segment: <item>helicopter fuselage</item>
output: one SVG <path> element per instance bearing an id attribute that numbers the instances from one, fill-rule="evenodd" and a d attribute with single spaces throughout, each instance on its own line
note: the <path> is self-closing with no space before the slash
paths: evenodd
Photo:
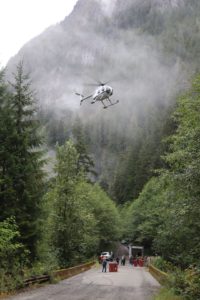
<path id="1" fill-rule="evenodd" d="M 79 96 L 80 96 L 80 105 L 86 100 L 92 98 L 91 104 L 93 104 L 98 101 L 101 101 L 103 105 L 103 108 L 108 108 L 108 107 L 116 104 L 119 103 L 119 100 L 117 100 L 114 102 L 112 102 L 110 98 L 113 94 L 113 88 L 105 84 L 101 84 L 95 91 L 94 94 L 89 95 L 85 97 L 85 96 L 81 94 L 76 92 L 75 94 Z M 107 102 L 107 104 L 104 103 L 104 100 L 108 101 Z"/>
<path id="2" fill-rule="evenodd" d="M 92 97 L 93 99 L 93 103 L 97 101 L 103 101 L 101 100 L 107 99 L 111 96 L 113 95 L 113 88 L 107 85 L 101 85 L 103 86 L 99 86 L 96 90 Z"/>

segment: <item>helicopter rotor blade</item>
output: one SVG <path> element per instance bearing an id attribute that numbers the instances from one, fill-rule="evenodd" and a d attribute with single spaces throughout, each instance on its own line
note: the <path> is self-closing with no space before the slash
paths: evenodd
<path id="1" fill-rule="evenodd" d="M 106 85 L 112 81 L 113 80 L 109 80 L 105 82 L 103 82 L 99 81 L 99 85 L 103 86 Z"/>
<path id="2" fill-rule="evenodd" d="M 100 85 L 97 83 L 86 83 L 83 85 L 88 86 L 95 86 L 96 87 Z"/>
<path id="3" fill-rule="evenodd" d="M 104 82 L 102 82 L 100 81 L 96 83 L 86 83 L 83 85 L 88 86 L 93 86 L 98 87 L 99 86 L 103 86 L 109 83 L 110 81 L 111 80 Z"/>

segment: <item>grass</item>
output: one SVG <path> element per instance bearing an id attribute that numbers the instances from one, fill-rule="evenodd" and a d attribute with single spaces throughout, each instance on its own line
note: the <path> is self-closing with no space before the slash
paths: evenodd
<path id="1" fill-rule="evenodd" d="M 174 295 L 173 291 L 165 288 L 162 288 L 156 296 L 155 296 L 154 300 L 185 300 L 182 297 Z"/>

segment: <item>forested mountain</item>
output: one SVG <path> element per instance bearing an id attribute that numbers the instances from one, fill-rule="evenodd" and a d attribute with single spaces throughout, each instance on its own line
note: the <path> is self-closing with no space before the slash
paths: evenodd
<path id="1" fill-rule="evenodd" d="M 152 176 L 154 169 L 163 166 L 159 156 L 164 152 L 164 147 L 160 142 L 164 135 L 175 127 L 167 120 L 173 106 L 174 100 L 178 92 L 187 87 L 187 80 L 198 68 L 198 64 L 200 60 L 198 48 L 199 42 L 199 18 L 200 6 L 199 1 L 193 0 L 189 2 L 184 0 L 168 1 L 151 0 L 139 1 L 109 1 L 79 0 L 71 14 L 58 24 L 49 28 L 40 35 L 29 42 L 20 50 L 18 55 L 11 59 L 8 65 L 8 75 L 13 69 L 19 58 L 23 58 L 26 71 L 30 72 L 40 100 L 41 110 L 40 115 L 46 127 L 49 146 L 53 148 L 57 141 L 62 145 L 72 134 L 72 128 L 78 114 L 88 151 L 95 163 L 96 178 L 117 202 L 123 203 L 138 195 L 146 181 Z M 85 84 L 99 80 L 110 80 L 114 90 L 114 98 L 120 100 L 120 104 L 106 111 L 102 110 L 100 104 L 92 106 L 85 102 L 79 109 L 79 99 L 73 94 L 75 90 L 87 94 L 92 92 Z"/>

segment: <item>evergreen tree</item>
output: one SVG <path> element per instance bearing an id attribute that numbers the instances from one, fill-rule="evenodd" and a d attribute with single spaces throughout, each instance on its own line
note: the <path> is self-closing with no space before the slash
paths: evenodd
<path id="1" fill-rule="evenodd" d="M 1 140 L 0 147 L 0 200 L 1 198 L 0 205 L 0 219 L 2 222 L 5 218 L 14 214 L 15 200 L 15 191 L 12 182 L 12 171 L 14 167 L 14 159 L 13 154 L 11 150 L 15 142 L 13 138 L 14 134 L 15 126 L 12 112 L 11 107 L 11 94 L 8 90 L 8 86 L 5 84 L 4 77 L 4 70 L 2 70 L 0 74 L 0 142 Z"/>
<path id="2" fill-rule="evenodd" d="M 93 175 L 97 174 L 94 171 L 94 163 L 91 157 L 88 153 L 88 152 L 84 136 L 84 134 L 81 122 L 79 119 L 76 119 L 75 123 L 72 130 L 73 136 L 75 140 L 75 146 L 78 153 L 79 154 L 77 164 L 77 169 L 78 171 L 82 168 L 85 173 L 89 175 Z"/>
<path id="3" fill-rule="evenodd" d="M 11 102 L 12 116 L 15 128 L 14 132 L 12 134 L 12 144 L 9 150 L 9 153 L 12 157 L 13 162 L 11 170 L 9 170 L 9 174 L 12 184 L 12 188 L 14 192 L 15 203 L 9 203 L 9 197 L 7 200 L 9 206 L 12 205 L 13 214 L 16 218 L 17 223 L 19 227 L 20 232 L 23 243 L 26 244 L 34 258 L 35 252 L 35 245 L 37 237 L 37 220 L 40 211 L 39 206 L 40 201 L 43 191 L 44 177 L 43 166 L 45 162 L 43 158 L 43 151 L 41 150 L 42 142 L 42 138 L 39 133 L 39 123 L 37 119 L 35 104 L 34 99 L 34 95 L 30 88 L 30 81 L 28 76 L 23 74 L 23 62 L 20 62 L 17 67 L 17 71 L 15 75 L 15 80 L 11 87 L 13 89 Z"/>

